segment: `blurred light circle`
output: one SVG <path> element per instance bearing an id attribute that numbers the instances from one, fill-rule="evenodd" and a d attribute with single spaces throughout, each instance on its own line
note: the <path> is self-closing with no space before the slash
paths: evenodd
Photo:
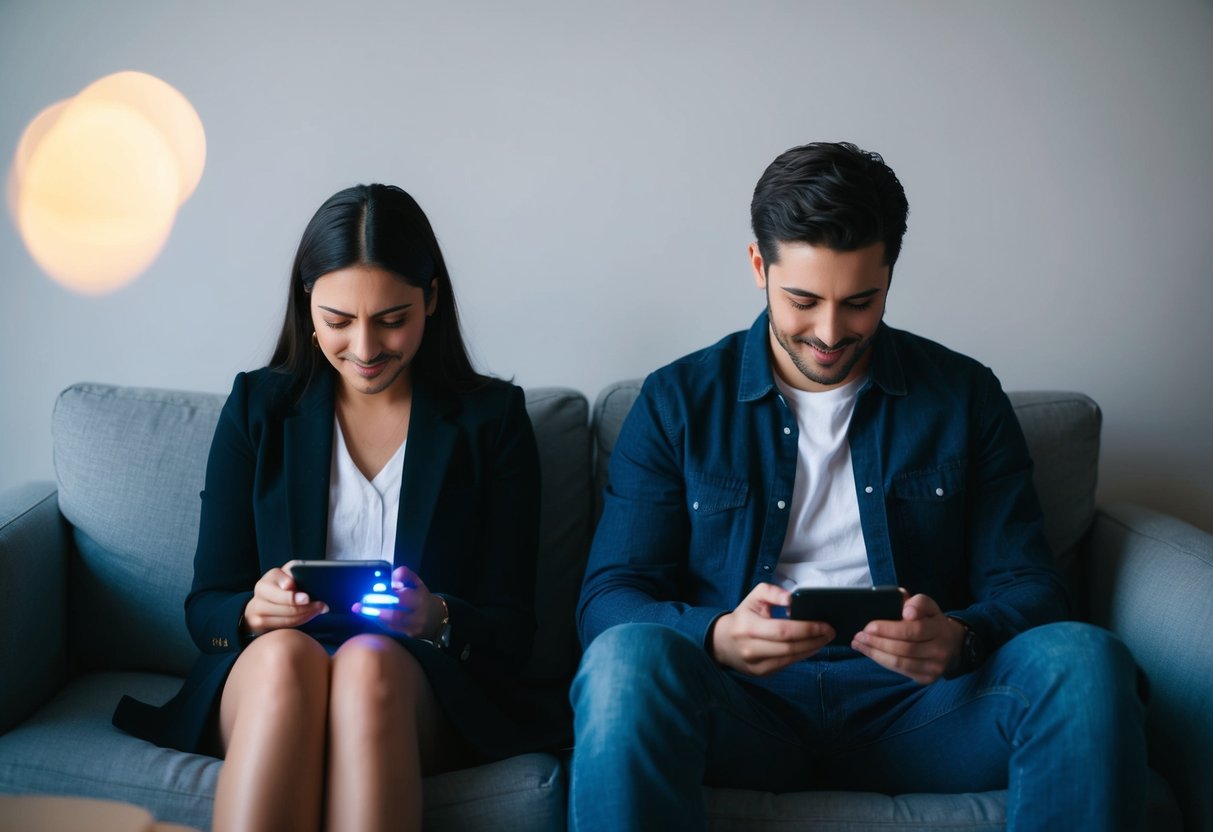
<path id="1" fill-rule="evenodd" d="M 77 96 L 76 101 L 105 101 L 125 105 L 144 116 L 163 134 L 176 161 L 179 177 L 179 204 L 184 203 L 194 191 L 201 177 L 205 163 L 206 149 L 205 133 L 199 117 L 184 95 L 167 83 L 149 74 L 132 71 L 126 71 L 107 76 L 89 85 Z"/>
<path id="2" fill-rule="evenodd" d="M 18 204 L 19 200 L 20 184 L 29 163 L 29 159 L 33 151 L 41 141 L 43 137 L 56 122 L 70 100 L 64 100 L 47 107 L 34 118 L 23 132 L 14 155 L 14 161 L 8 180 L 6 200 L 10 215 L 15 219 L 19 216 Z"/>
<path id="3" fill-rule="evenodd" d="M 157 257 L 169 237 L 178 208 L 199 182 L 205 159 L 205 139 L 198 116 L 180 93 L 162 81 L 143 73 L 126 72 L 100 79 L 73 98 L 44 109 L 27 127 L 17 148 L 9 182 L 8 203 L 30 255 L 46 274 L 70 289 L 91 294 L 113 290 L 132 281 Z"/>

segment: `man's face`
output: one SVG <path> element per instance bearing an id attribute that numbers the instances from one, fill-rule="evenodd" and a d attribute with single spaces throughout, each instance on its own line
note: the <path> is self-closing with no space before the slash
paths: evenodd
<path id="1" fill-rule="evenodd" d="M 766 264 L 755 243 L 748 248 L 757 286 L 766 292 L 770 325 L 770 344 L 776 372 L 787 385 L 809 391 L 822 391 L 849 382 L 866 372 L 870 356 L 868 351 L 883 316 L 891 270 L 884 262 L 884 244 L 880 243 L 848 252 L 796 242 L 778 244 L 778 263 Z"/>

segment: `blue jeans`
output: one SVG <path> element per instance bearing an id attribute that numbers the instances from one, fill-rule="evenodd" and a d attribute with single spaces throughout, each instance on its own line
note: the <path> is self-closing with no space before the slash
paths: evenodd
<path id="1" fill-rule="evenodd" d="M 1058 623 L 1028 630 L 997 650 L 977 672 L 923 686 L 884 668 L 848 648 L 833 648 L 760 680 L 720 668 L 698 644 L 671 628 L 649 624 L 622 624 L 606 630 L 589 645 L 572 688 L 576 733 L 570 801 L 570 827 L 577 831 L 706 828 L 703 784 L 777 792 L 815 788 L 838 788 L 889 793 L 955 793 L 1007 789 L 1007 829 L 1137 829 L 1144 826 L 1146 769 L 1143 705 L 1137 692 L 1135 663 L 1124 645 L 1107 631 L 1080 623 Z"/>

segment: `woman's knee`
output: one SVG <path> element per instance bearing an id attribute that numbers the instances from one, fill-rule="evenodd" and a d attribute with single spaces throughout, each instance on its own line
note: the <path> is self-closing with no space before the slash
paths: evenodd
<path id="1" fill-rule="evenodd" d="M 390 638 L 374 635 L 361 635 L 348 640 L 334 655 L 332 663 L 332 680 L 333 696 L 358 708 L 366 708 L 375 713 L 384 708 L 415 707 L 420 698 L 428 692 L 428 684 L 423 670 L 417 660 L 403 647 Z"/>
<path id="2" fill-rule="evenodd" d="M 289 629 L 271 631 L 258 637 L 241 653 L 224 686 L 219 711 L 219 740 L 222 748 L 229 748 L 240 713 L 252 712 L 250 725 L 266 724 L 298 726 L 294 730 L 302 730 L 302 726 L 315 725 L 323 726 L 323 716 L 328 694 L 328 656 L 324 648 L 308 635 Z"/>
<path id="3" fill-rule="evenodd" d="M 294 629 L 283 629 L 269 632 L 256 638 L 242 653 L 233 672 L 256 677 L 259 686 L 279 687 L 307 685 L 317 682 L 327 682 L 328 656 L 323 647 L 311 637 Z"/>

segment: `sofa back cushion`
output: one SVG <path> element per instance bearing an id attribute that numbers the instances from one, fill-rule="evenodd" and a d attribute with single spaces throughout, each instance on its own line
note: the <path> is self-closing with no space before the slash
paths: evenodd
<path id="1" fill-rule="evenodd" d="M 185 673 L 197 653 L 185 629 L 183 603 L 191 583 L 206 462 L 224 395 L 84 383 L 71 386 L 59 395 L 51 422 L 60 510 L 73 527 L 77 552 L 70 569 L 69 646 L 80 669 L 130 669 Z M 571 619 L 588 545 L 590 503 L 590 450 L 587 401 L 580 392 L 551 388 L 527 391 L 527 404 L 539 445 L 543 491 L 537 597 L 539 625 L 531 671 L 535 676 L 556 678 L 569 673 L 577 653 Z"/>
<path id="2" fill-rule="evenodd" d="M 80 669 L 141 669 L 185 673 L 197 652 L 184 627 L 183 603 L 192 581 L 192 558 L 197 539 L 200 502 L 209 447 L 224 396 L 85 383 L 73 385 L 59 395 L 52 418 L 53 452 L 61 512 L 73 527 L 77 555 L 69 568 L 69 648 Z"/>
<path id="3" fill-rule="evenodd" d="M 1043 507 L 1046 537 L 1063 571 L 1070 568 L 1079 543 L 1093 521 L 1101 422 L 1100 410 L 1093 400 L 1081 393 L 1024 391 L 1008 394 L 1025 435 L 1034 464 L 1034 482 Z M 596 453 L 594 518 L 600 513 L 602 488 L 606 485 L 610 458 L 623 421 L 639 393 L 643 381 L 634 379 L 612 384 L 601 391 L 593 407 L 593 431 Z"/>

